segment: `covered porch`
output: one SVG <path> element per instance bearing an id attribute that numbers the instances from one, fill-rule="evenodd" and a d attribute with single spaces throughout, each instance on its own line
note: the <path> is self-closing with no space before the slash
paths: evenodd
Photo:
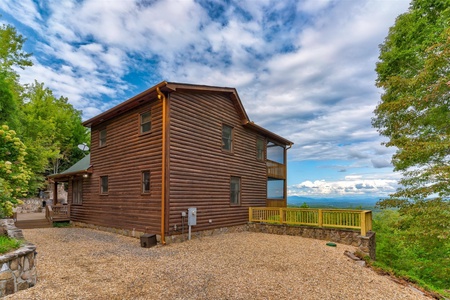
<path id="1" fill-rule="evenodd" d="M 69 187 L 68 190 L 68 203 L 59 203 L 57 196 L 53 196 L 53 203 L 50 205 L 46 205 L 45 210 L 45 218 L 51 223 L 55 222 L 70 221 L 70 217 L 71 205 L 74 203 L 82 203 L 83 191 L 83 180 L 89 177 L 93 171 L 92 166 L 90 163 L 90 153 L 68 169 L 60 173 L 51 175 L 48 176 L 49 182 L 53 184 L 53 195 L 57 195 L 58 186 L 60 184 L 67 183 Z"/>

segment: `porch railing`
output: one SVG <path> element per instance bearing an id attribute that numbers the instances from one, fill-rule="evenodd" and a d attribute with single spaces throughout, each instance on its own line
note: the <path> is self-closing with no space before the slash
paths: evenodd
<path id="1" fill-rule="evenodd" d="M 70 221 L 70 205 L 65 205 L 58 204 L 54 205 L 47 205 L 45 211 L 45 215 L 46 219 L 50 222 L 65 221 Z"/>
<path id="2" fill-rule="evenodd" d="M 372 230 L 372 212 L 369 210 L 357 210 L 335 209 L 314 209 L 292 208 L 258 207 L 249 207 L 249 222 L 259 222 L 279 224 L 298 225 L 305 225 L 323 227 L 338 228 L 359 229 L 364 237 L 368 231 Z"/>
<path id="3" fill-rule="evenodd" d="M 270 177 L 280 179 L 286 179 L 286 166 L 283 164 L 278 163 L 273 161 L 268 160 L 266 161 L 267 171 L 267 176 Z"/>

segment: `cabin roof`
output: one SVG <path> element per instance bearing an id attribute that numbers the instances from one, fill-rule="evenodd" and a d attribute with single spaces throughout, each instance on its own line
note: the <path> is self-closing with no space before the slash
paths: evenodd
<path id="1" fill-rule="evenodd" d="M 47 176 L 50 178 L 58 178 L 67 177 L 73 175 L 85 173 L 89 173 L 89 171 L 92 166 L 90 163 L 90 153 L 66 170 L 60 173 L 54 174 Z"/>
<path id="2" fill-rule="evenodd" d="M 122 114 L 142 104 L 146 99 L 153 98 L 157 98 L 157 91 L 158 87 L 162 92 L 191 91 L 201 91 L 215 93 L 225 93 L 230 95 L 237 112 L 241 119 L 242 125 L 263 135 L 275 141 L 284 145 L 292 146 L 294 143 L 268 130 L 251 122 L 243 106 L 236 89 L 236 88 L 199 85 L 164 81 L 129 99 L 106 111 L 84 122 L 83 125 L 87 127 L 92 127 Z"/>

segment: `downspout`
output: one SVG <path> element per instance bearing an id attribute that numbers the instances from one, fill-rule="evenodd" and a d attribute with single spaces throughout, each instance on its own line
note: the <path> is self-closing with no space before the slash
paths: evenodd
<path id="1" fill-rule="evenodd" d="M 165 95 L 161 92 L 159 87 L 157 86 L 156 91 L 158 95 L 158 99 L 162 101 L 162 163 L 162 171 L 161 194 L 161 244 L 164 245 L 166 244 L 165 239 L 165 209 L 166 187 L 166 99 Z"/>

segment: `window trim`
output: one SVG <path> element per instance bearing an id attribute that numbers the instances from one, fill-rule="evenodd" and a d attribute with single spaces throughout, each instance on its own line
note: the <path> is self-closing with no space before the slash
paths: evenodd
<path id="1" fill-rule="evenodd" d="M 139 124 L 139 134 L 142 135 L 150 133 L 152 130 L 152 115 L 151 110 L 147 110 L 139 114 L 139 120 L 138 118 Z M 147 122 L 143 123 L 143 119 L 142 116 L 148 112 L 150 120 Z M 149 130 L 145 131 L 143 131 L 143 125 L 147 124 L 148 122 L 149 126 Z"/>
<path id="2" fill-rule="evenodd" d="M 144 170 L 142 171 L 141 172 L 141 194 L 146 194 L 144 195 L 150 194 L 151 190 L 150 186 L 151 180 L 151 174 L 150 170 Z M 148 173 L 148 190 L 145 190 L 145 183 L 144 174 L 147 173 Z"/>
<path id="3" fill-rule="evenodd" d="M 108 195 L 109 191 L 109 179 L 108 175 L 103 175 L 105 176 L 100 176 L 99 189 L 100 195 Z M 106 178 L 106 191 L 103 190 L 104 187 L 103 182 L 103 178 Z"/>
<path id="4" fill-rule="evenodd" d="M 237 176 L 230 176 L 230 198 L 229 200 L 230 206 L 241 206 L 242 202 L 242 181 L 241 177 Z M 238 199 L 237 203 L 233 202 L 232 201 L 233 193 L 232 189 L 233 179 L 237 179 L 238 181 L 238 191 L 237 195 Z"/>
<path id="5" fill-rule="evenodd" d="M 223 152 L 229 153 L 233 153 L 234 151 L 234 144 L 235 140 L 234 135 L 234 127 L 224 123 L 222 123 L 221 138 L 222 147 L 221 148 Z M 230 149 L 225 149 L 224 147 L 225 145 L 223 141 L 224 137 L 224 128 L 227 127 L 231 129 L 230 145 Z"/>
<path id="6" fill-rule="evenodd" d="M 256 142 L 256 157 L 257 161 L 265 162 L 265 147 L 266 143 L 265 139 L 261 137 L 257 137 Z M 261 141 L 262 145 L 262 150 L 261 155 L 262 153 L 262 157 L 260 157 L 260 152 L 258 146 L 258 142 Z"/>
<path id="7" fill-rule="evenodd" d="M 107 129 L 105 128 L 103 128 L 98 130 L 99 147 L 100 148 L 107 146 Z M 106 133 L 105 134 L 104 138 L 102 140 L 102 132 Z M 101 141 L 105 140 L 104 141 L 104 142 Z"/>

